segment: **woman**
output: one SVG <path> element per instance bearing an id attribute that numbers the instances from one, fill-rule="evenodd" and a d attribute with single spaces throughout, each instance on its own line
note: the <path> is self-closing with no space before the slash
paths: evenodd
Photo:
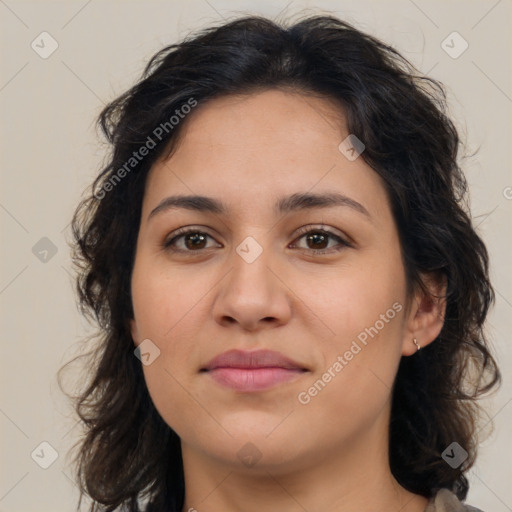
<path id="1" fill-rule="evenodd" d="M 259 16 L 242 18 L 165 48 L 151 60 L 140 82 L 105 108 L 99 121 L 113 148 L 111 159 L 74 215 L 75 258 L 79 266 L 78 289 L 84 310 L 94 313 L 101 329 L 100 344 L 91 350 L 93 376 L 76 403 L 87 431 L 78 451 L 78 474 L 83 495 L 92 497 L 91 510 L 170 511 L 354 511 L 449 512 L 478 510 L 463 503 L 469 487 L 465 474 L 476 457 L 476 398 L 499 383 L 500 375 L 482 330 L 494 294 L 488 276 L 488 254 L 464 207 L 466 182 L 457 162 L 458 134 L 445 114 L 444 91 L 436 81 L 422 77 L 392 48 L 335 18 L 318 16 L 285 28 Z"/>

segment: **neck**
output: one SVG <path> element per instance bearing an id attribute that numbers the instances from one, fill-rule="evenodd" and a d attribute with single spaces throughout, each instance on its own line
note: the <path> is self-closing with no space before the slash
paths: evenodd
<path id="1" fill-rule="evenodd" d="M 274 466 L 257 464 L 251 468 L 241 467 L 211 458 L 182 442 L 186 492 L 183 512 L 237 512 L 241 511 L 292 512 L 320 510 L 327 512 L 360 512 L 364 510 L 378 510 L 382 512 L 423 512 L 428 502 L 425 497 L 411 493 L 399 485 L 390 471 L 388 459 L 387 439 L 382 439 L 381 429 L 376 427 L 371 435 L 360 437 L 336 449 L 331 448 L 327 453 L 307 454 L 300 460 L 295 460 L 286 469 L 282 463 Z"/>

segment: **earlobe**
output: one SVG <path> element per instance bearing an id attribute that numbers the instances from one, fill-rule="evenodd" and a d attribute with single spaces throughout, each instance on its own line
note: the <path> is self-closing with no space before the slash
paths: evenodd
<path id="1" fill-rule="evenodd" d="M 422 348 L 433 342 L 439 335 L 443 327 L 446 308 L 446 297 L 447 281 L 445 275 L 435 274 L 431 274 L 427 276 L 423 276 L 423 280 L 427 293 L 420 288 L 416 292 L 409 313 L 402 343 L 402 355 L 407 356 L 415 354 L 419 349 L 418 347 Z"/>
<path id="2" fill-rule="evenodd" d="M 130 322 L 130 329 L 132 338 L 136 347 L 138 344 L 137 340 L 139 340 L 138 330 L 136 321 L 134 320 L 136 319 L 131 319 Z"/>

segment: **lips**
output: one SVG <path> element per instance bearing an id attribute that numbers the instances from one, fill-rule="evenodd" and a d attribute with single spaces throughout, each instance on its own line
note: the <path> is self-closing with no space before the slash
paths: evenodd
<path id="1" fill-rule="evenodd" d="M 220 355 L 211 360 L 203 370 L 209 371 L 218 368 L 239 368 L 243 369 L 270 368 L 297 369 L 306 370 L 301 365 L 279 353 L 274 351 L 265 350 L 251 351 L 231 350 Z"/>
<path id="2" fill-rule="evenodd" d="M 222 386 L 228 387 L 240 392 L 250 392 L 261 391 L 292 380 L 309 370 L 305 367 L 277 352 L 266 350 L 250 351 L 232 350 L 220 355 L 211 360 L 201 371 L 206 373 Z"/>

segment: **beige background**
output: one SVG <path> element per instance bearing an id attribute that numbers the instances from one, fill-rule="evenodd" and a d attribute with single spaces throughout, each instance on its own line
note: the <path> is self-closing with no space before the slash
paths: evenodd
<path id="1" fill-rule="evenodd" d="M 496 426 L 493 436 L 483 442 L 477 466 L 470 473 L 471 490 L 467 501 L 487 512 L 512 512 L 512 449 L 510 433 L 512 421 L 512 352 L 510 340 L 512 310 L 511 233 L 512 193 L 511 156 L 511 64 L 512 4 L 510 0 L 472 1 L 260 1 L 195 0 L 191 1 L 26 1 L 0 0 L 0 37 L 1 65 L 0 90 L 2 167 L 0 197 L 1 255 L 0 292 L 1 321 L 0 466 L 0 512 L 73 511 L 77 498 L 66 453 L 80 432 L 56 383 L 56 370 L 78 350 L 78 343 L 89 329 L 76 310 L 70 273 L 67 226 L 80 195 L 100 167 L 105 149 L 98 141 L 93 122 L 102 107 L 135 81 L 150 56 L 159 48 L 195 30 L 245 12 L 277 16 L 279 12 L 292 15 L 307 7 L 310 13 L 327 10 L 394 45 L 424 72 L 444 82 L 448 88 L 451 110 L 467 142 L 467 153 L 479 152 L 463 162 L 470 182 L 473 214 L 479 231 L 490 249 L 497 300 L 488 327 L 504 372 L 504 385 L 489 404 Z M 455 60 L 441 48 L 442 41 L 455 30 L 470 44 L 467 50 Z M 45 60 L 31 48 L 31 43 L 45 30 L 58 42 L 58 49 Z M 39 443 L 48 441 L 59 457 L 48 469 L 42 469 L 30 456 L 42 463 L 50 463 L 51 450 Z M 39 242 L 44 236 L 50 240 L 58 252 L 53 256 L 48 241 Z M 49 39 L 45 39 L 45 51 L 51 48 Z"/>

